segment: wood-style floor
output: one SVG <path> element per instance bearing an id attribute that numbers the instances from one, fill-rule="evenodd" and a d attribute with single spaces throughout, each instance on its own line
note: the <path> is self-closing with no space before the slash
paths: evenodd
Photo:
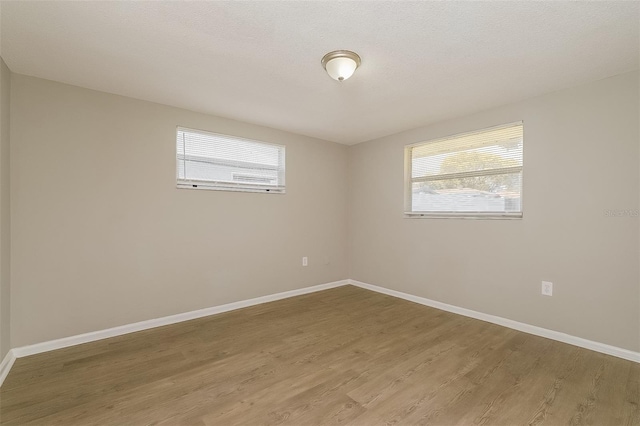
<path id="1" fill-rule="evenodd" d="M 17 360 L 0 391 L 0 423 L 4 425 L 139 425 L 158 424 L 231 425 L 284 424 L 301 425 L 334 424 L 527 425 L 640 425 L 640 365 L 598 353 L 349 286 L 347 286 L 205 318 L 69 348 Z"/>

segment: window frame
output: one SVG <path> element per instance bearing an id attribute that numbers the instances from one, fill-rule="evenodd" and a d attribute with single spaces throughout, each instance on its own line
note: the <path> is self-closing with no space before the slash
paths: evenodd
<path id="1" fill-rule="evenodd" d="M 407 145 L 404 146 L 404 218 L 461 219 L 522 219 L 524 210 L 524 161 L 525 155 L 524 132 L 524 120 L 493 126 L 477 130 L 455 134 L 439 138 Z M 522 146 L 522 166 L 510 167 L 485 171 L 454 173 L 449 178 L 461 177 L 486 176 L 504 174 L 504 171 L 514 171 L 519 170 L 521 174 L 520 199 L 520 212 L 469 212 L 441 211 L 437 212 L 415 211 L 412 210 L 413 201 L 412 186 L 416 178 L 412 177 L 412 149 L 416 147 L 483 133 L 494 130 L 516 126 L 522 126 L 523 141 Z M 440 177 L 449 175 L 435 175 Z M 496 173 L 497 170 L 503 173 Z"/>
<path id="2" fill-rule="evenodd" d="M 199 129 L 195 129 L 183 126 L 176 126 L 175 141 L 174 149 L 176 161 L 176 188 L 181 189 L 189 189 L 256 193 L 263 193 L 286 194 L 286 145 L 265 142 L 260 140 L 246 138 L 228 134 L 218 133 Z M 179 178 L 180 164 L 185 159 L 180 159 L 177 151 L 178 143 L 178 135 L 180 131 L 205 135 L 219 136 L 227 138 L 231 138 L 235 141 L 242 141 L 276 147 L 279 149 L 279 155 L 283 158 L 281 159 L 282 169 L 282 175 L 279 179 L 283 180 L 284 184 L 280 186 L 271 186 L 251 184 L 246 182 L 242 182 L 234 183 L 230 182 L 183 179 Z M 212 158 L 211 164 L 216 164 L 216 160 Z M 218 163 L 223 163 L 227 160 L 219 160 Z M 278 171 L 281 166 L 277 166 L 274 170 Z M 228 160 L 230 164 L 235 161 Z"/>

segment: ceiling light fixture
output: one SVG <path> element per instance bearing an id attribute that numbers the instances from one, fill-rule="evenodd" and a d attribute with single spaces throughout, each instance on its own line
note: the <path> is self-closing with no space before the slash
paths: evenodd
<path id="1" fill-rule="evenodd" d="M 351 77 L 361 63 L 361 59 L 358 54 L 347 50 L 338 50 L 327 53 L 322 59 L 321 62 L 329 76 L 338 81 L 343 81 Z"/>

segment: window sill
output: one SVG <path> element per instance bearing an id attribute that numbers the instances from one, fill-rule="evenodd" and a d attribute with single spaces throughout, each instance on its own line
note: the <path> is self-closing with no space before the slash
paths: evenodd
<path id="1" fill-rule="evenodd" d="M 210 185 L 194 184 L 190 184 L 178 183 L 175 187 L 179 189 L 202 190 L 218 191 L 233 192 L 238 192 L 278 194 L 285 194 L 286 190 L 283 188 L 258 188 L 236 187 L 214 186 Z"/>
<path id="2" fill-rule="evenodd" d="M 485 219 L 492 220 L 505 220 L 522 219 L 523 216 L 522 212 L 514 213 L 481 213 L 477 212 L 461 213 L 438 213 L 416 212 L 405 212 L 403 217 L 410 219 L 472 219 L 481 220 Z"/>

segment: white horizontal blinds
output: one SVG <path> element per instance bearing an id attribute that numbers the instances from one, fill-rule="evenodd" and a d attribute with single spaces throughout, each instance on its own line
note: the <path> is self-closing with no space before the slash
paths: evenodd
<path id="1" fill-rule="evenodd" d="M 265 190 L 282 191 L 285 187 L 285 147 L 236 137 L 182 128 L 177 129 L 177 173 L 178 183 L 193 186 L 208 186 L 220 189 L 254 190 Z"/>
<path id="2" fill-rule="evenodd" d="M 410 156 L 411 212 L 492 213 L 518 213 L 522 211 L 521 206 L 523 155 L 523 123 L 509 125 L 443 139 L 414 146 L 408 148 Z"/>

